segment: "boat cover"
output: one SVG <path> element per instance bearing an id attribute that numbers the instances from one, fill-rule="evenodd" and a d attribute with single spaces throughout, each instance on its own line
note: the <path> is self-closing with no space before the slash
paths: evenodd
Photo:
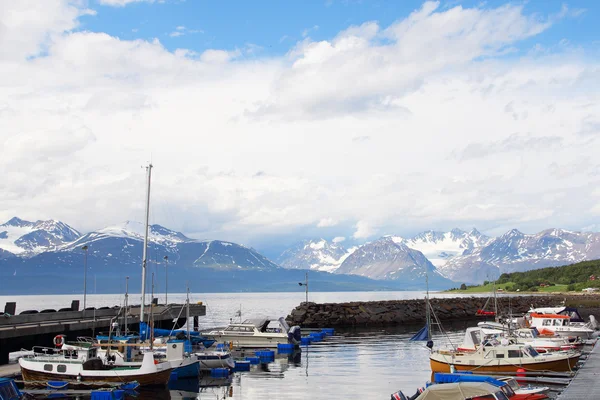
<path id="1" fill-rule="evenodd" d="M 503 396 L 501 390 L 493 385 L 485 382 L 460 382 L 456 383 L 438 384 L 430 386 L 420 395 L 415 400 L 463 400 L 478 396 L 483 396 L 496 393 L 500 391 L 500 395 Z"/>

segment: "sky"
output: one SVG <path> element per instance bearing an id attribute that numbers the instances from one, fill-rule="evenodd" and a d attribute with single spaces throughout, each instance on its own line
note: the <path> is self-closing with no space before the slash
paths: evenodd
<path id="1" fill-rule="evenodd" d="M 145 164 L 153 163 L 151 221 L 200 239 L 221 239 L 245 244 L 272 254 L 303 239 L 324 237 L 350 246 L 388 234 L 411 236 L 425 230 L 476 229 L 494 237 L 515 228 L 530 234 L 549 228 L 600 231 L 600 46 L 599 31 L 600 3 L 593 1 L 313 1 L 259 2 L 175 0 L 0 0 L 0 221 L 16 216 L 30 220 L 57 218 L 84 232 L 130 220 L 144 220 Z"/>

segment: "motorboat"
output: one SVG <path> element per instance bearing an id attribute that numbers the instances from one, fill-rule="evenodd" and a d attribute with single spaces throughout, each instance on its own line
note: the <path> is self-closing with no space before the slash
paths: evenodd
<path id="1" fill-rule="evenodd" d="M 392 400 L 445 400 L 449 399 L 458 400 L 507 400 L 508 398 L 500 388 L 487 382 L 457 382 L 455 383 L 435 384 L 417 392 L 414 396 L 406 396 L 400 391 L 391 395 Z"/>
<path id="2" fill-rule="evenodd" d="M 452 368 L 458 371 L 466 371 L 477 370 L 483 372 L 516 372 L 521 368 L 537 371 L 543 370 L 560 372 L 565 371 L 572 371 L 576 365 L 582 352 L 572 351 L 551 352 L 540 354 L 531 345 L 482 343 L 476 347 L 476 351 L 446 350 L 438 350 L 430 353 L 430 363 L 432 372 L 451 372 Z"/>
<path id="3" fill-rule="evenodd" d="M 536 328 L 540 334 L 550 333 L 560 336 L 572 336 L 579 337 L 583 339 L 587 339 L 592 338 L 594 331 L 591 327 L 584 325 L 572 325 L 570 322 L 570 317 L 566 315 L 552 314 L 544 314 L 535 312 L 531 312 L 526 314 L 525 318 L 528 323 L 529 327 Z"/>
<path id="4" fill-rule="evenodd" d="M 497 379 L 500 381 L 506 382 L 508 386 L 510 386 L 513 391 L 518 395 L 523 395 L 528 396 L 536 394 L 545 394 L 549 392 L 550 388 L 546 386 L 534 386 L 529 384 L 527 385 L 522 385 L 513 377 L 498 377 Z"/>
<path id="5" fill-rule="evenodd" d="M 536 328 L 521 328 L 513 330 L 509 330 L 505 327 L 496 327 L 492 328 L 488 324 L 474 328 L 468 328 L 465 335 L 465 342 L 458 348 L 462 350 L 475 350 L 473 335 L 478 335 L 483 341 L 496 339 L 500 341 L 504 339 L 508 340 L 508 343 L 530 345 L 536 349 L 540 353 L 549 351 L 574 350 L 582 341 L 576 341 L 566 337 L 561 337 L 553 334 L 540 336 Z"/>
<path id="6" fill-rule="evenodd" d="M 435 373 L 433 379 L 436 384 L 443 384 L 459 382 L 486 382 L 498 387 L 502 390 L 506 397 L 512 400 L 542 400 L 550 398 L 544 393 L 550 389 L 547 387 L 536 388 L 530 386 L 526 388 L 522 388 L 514 378 L 500 378 L 482 375 L 455 373 Z"/>
<path id="7" fill-rule="evenodd" d="M 58 349 L 34 346 L 32 355 L 27 355 L 19 359 L 23 380 L 27 386 L 45 386 L 47 381 L 57 381 L 68 382 L 73 388 L 89 388 L 102 387 L 109 383 L 120 383 L 137 381 L 140 386 L 165 386 L 168 382 L 171 373 L 173 369 L 169 363 L 163 363 L 155 362 L 154 354 L 150 352 L 144 353 L 141 365 L 127 366 L 108 365 L 97 355 L 97 348 L 90 343 L 78 343 L 74 345 L 66 345 Z"/>
<path id="8" fill-rule="evenodd" d="M 277 347 L 278 344 L 292 343 L 298 346 L 301 340 L 301 331 L 299 326 L 290 327 L 282 316 L 277 320 L 268 318 L 252 319 L 247 319 L 242 322 L 234 323 L 230 323 L 225 329 L 218 329 L 207 332 L 201 334 L 206 337 L 222 343 L 230 343 L 235 347 L 257 348 L 266 347 Z"/>
<path id="9" fill-rule="evenodd" d="M 201 370 L 208 370 L 216 368 L 235 368 L 235 363 L 230 352 L 226 350 L 206 350 L 193 353 L 193 357 L 197 358 Z"/>
<path id="10" fill-rule="evenodd" d="M 573 327 L 586 327 L 594 330 L 598 329 L 598 324 L 594 315 L 589 315 L 589 321 L 587 322 L 583 319 L 578 310 L 573 307 L 559 306 L 557 307 L 553 307 L 531 308 L 528 312 L 529 314 L 533 313 L 544 314 L 554 314 L 561 315 L 569 317 L 569 325 Z"/>

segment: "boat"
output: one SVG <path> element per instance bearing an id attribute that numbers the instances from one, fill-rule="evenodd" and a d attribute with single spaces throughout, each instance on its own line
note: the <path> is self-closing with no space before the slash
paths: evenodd
<path id="1" fill-rule="evenodd" d="M 524 389 L 521 388 L 514 378 L 497 378 L 489 376 L 469 374 L 447 373 L 434 373 L 434 382 L 437 384 L 444 384 L 458 382 L 486 382 L 498 387 L 503 391 L 507 398 L 514 400 L 542 400 L 550 398 L 544 392 L 550 389 L 546 387 L 539 388 L 531 387 Z"/>
<path id="2" fill-rule="evenodd" d="M 91 343 L 77 343 L 63 346 L 59 349 L 46 348 L 35 346 L 32 354 L 19 358 L 19 363 L 23 379 L 27 386 L 46 386 L 48 381 L 55 381 L 68 382 L 73 388 L 94 388 L 105 387 L 107 383 L 120 383 L 136 381 L 142 386 L 166 386 L 173 368 L 167 363 L 155 363 L 154 355 L 150 351 L 144 354 L 142 362 L 139 366 L 127 366 L 107 365 L 97 354 L 97 350 Z"/>
<path id="3" fill-rule="evenodd" d="M 392 400 L 482 400 L 507 400 L 507 397 L 499 387 L 487 382 L 455 382 L 457 383 L 434 384 L 418 392 L 413 396 L 408 397 L 400 391 L 391 395 Z"/>
<path id="4" fill-rule="evenodd" d="M 465 334 L 465 339 L 458 349 L 463 351 L 476 350 L 475 342 L 479 343 L 483 342 L 496 340 L 502 342 L 503 338 L 508 341 L 506 343 L 530 345 L 540 353 L 550 351 L 573 350 L 582 342 L 572 342 L 569 338 L 552 335 L 548 335 L 540 336 L 536 328 L 522 328 L 514 330 L 509 330 L 504 327 L 500 327 L 490 328 L 488 323 L 482 326 L 478 324 L 478 327 L 468 328 Z M 473 338 L 474 334 L 477 338 Z"/>
<path id="5" fill-rule="evenodd" d="M 520 368 L 532 371 L 573 371 L 581 355 L 579 351 L 567 351 L 551 352 L 540 354 L 531 345 L 510 344 L 506 345 L 500 343 L 496 345 L 489 343 L 478 345 L 475 351 L 447 350 L 438 350 L 430 353 L 430 365 L 433 372 L 451 372 L 453 368 L 457 371 L 468 371 L 477 370 L 483 372 L 506 373 L 516 373 Z"/>
<path id="6" fill-rule="evenodd" d="M 524 386 L 519 383 L 514 377 L 498 377 L 497 379 L 501 381 L 506 382 L 516 394 L 528 395 L 537 394 L 545 394 L 549 392 L 550 388 L 546 386 L 538 386 L 528 385 Z"/>
<path id="7" fill-rule="evenodd" d="M 284 344 L 291 343 L 295 345 L 299 345 L 301 340 L 301 331 L 299 326 L 290 327 L 282 316 L 277 320 L 266 317 L 258 319 L 247 319 L 242 322 L 234 323 L 230 323 L 225 329 L 218 329 L 202 333 L 203 336 L 221 343 L 230 343 L 236 347 L 256 348 L 267 347 L 277 347 L 278 344 Z"/>
<path id="8" fill-rule="evenodd" d="M 526 314 L 525 318 L 529 327 L 536 328 L 540 334 L 555 334 L 559 336 L 568 336 L 579 337 L 583 339 L 587 339 L 592 338 L 595 331 L 590 327 L 578 324 L 573 326 L 570 322 L 570 317 L 566 315 L 552 314 L 545 314 L 534 312 L 530 312 Z"/>
<path id="9" fill-rule="evenodd" d="M 232 357 L 230 352 L 225 350 L 207 350 L 193 353 L 193 356 L 198 360 L 201 370 L 208 370 L 218 368 L 227 368 L 231 369 L 235 367 L 235 363 Z"/>
<path id="10" fill-rule="evenodd" d="M 0 378 L 0 400 L 18 400 L 22 398 L 23 394 L 18 388 L 14 380 L 9 378 Z"/>
<path id="11" fill-rule="evenodd" d="M 594 330 L 598 329 L 598 324 L 596 320 L 594 315 L 589 315 L 589 321 L 587 322 L 583 319 L 579 312 L 577 308 L 571 307 L 561 306 L 556 307 L 551 307 L 531 308 L 528 312 L 529 314 L 533 313 L 544 314 L 554 314 L 561 315 L 569 317 L 569 325 L 573 327 L 586 327 Z"/>

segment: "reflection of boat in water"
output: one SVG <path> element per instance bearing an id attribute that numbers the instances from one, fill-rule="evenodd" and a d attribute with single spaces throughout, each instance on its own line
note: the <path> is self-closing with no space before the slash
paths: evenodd
<path id="1" fill-rule="evenodd" d="M 299 344 L 301 339 L 301 331 L 299 326 L 290 327 L 282 316 L 277 320 L 268 318 L 256 319 L 247 319 L 242 322 L 234 323 L 230 323 L 225 329 L 218 329 L 202 333 L 202 335 L 210 339 L 214 339 L 218 342 L 232 342 L 235 347 L 261 348 L 262 347 L 277 347 L 278 344 L 284 344 L 288 343 Z"/>

